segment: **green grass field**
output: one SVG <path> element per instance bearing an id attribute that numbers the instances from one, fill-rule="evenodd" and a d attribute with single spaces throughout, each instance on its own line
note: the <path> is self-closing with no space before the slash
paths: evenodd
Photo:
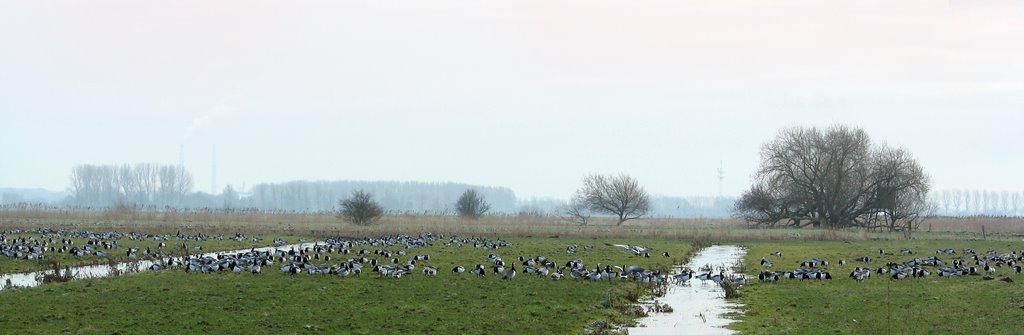
<path id="1" fill-rule="evenodd" d="M 301 275 L 293 277 L 278 271 L 279 264 L 265 269 L 262 275 L 224 273 L 200 274 L 175 270 L 48 284 L 38 287 L 0 291 L 0 327 L 4 332 L 92 334 L 103 333 L 335 333 L 358 334 L 420 333 L 497 334 L 585 334 L 593 323 L 629 324 L 637 320 L 635 301 L 646 289 L 628 282 L 557 281 L 521 274 L 509 283 L 492 274 L 483 278 L 450 272 L 451 266 L 485 264 L 487 254 L 496 253 L 511 263 L 518 257 L 548 256 L 560 264 L 579 257 L 590 269 L 600 264 L 664 268 L 684 262 L 692 249 L 711 242 L 743 245 L 749 249 L 744 266 L 752 283 L 741 289 L 744 306 L 731 327 L 745 334 L 903 334 L 1020 333 L 1015 322 L 1024 318 L 1024 278 L 1002 267 L 992 281 L 980 277 L 912 279 L 893 281 L 875 275 L 860 284 L 848 278 L 857 257 L 872 256 L 871 268 L 914 258 L 899 254 L 900 248 L 912 248 L 923 259 L 941 248 L 1009 251 L 1024 249 L 1018 221 L 936 221 L 935 232 L 917 232 L 909 242 L 899 233 L 805 229 L 748 229 L 731 221 L 697 220 L 645 220 L 619 227 L 611 225 L 573 226 L 557 222 L 515 217 L 489 218 L 476 223 L 450 218 L 391 217 L 387 222 L 368 227 L 339 224 L 328 216 L 299 215 L 295 224 L 285 224 L 292 216 L 226 215 L 210 222 L 199 216 L 179 221 L 139 221 L 121 218 L 94 220 L 74 213 L 53 223 L 68 229 L 202 232 L 229 236 L 237 232 L 264 237 L 261 242 L 223 240 L 200 242 L 204 251 L 238 249 L 271 244 L 276 237 L 292 243 L 337 235 L 374 237 L 390 234 L 417 234 L 424 232 L 467 235 L 506 236 L 515 246 L 495 251 L 442 245 L 410 250 L 403 260 L 424 252 L 432 258 L 419 264 L 439 267 L 438 277 L 426 277 L 419 273 L 399 279 L 381 279 L 368 271 L 358 278 Z M 755 282 L 762 256 L 774 261 L 779 270 L 794 270 L 802 261 L 817 257 L 829 260 L 833 281 L 784 281 L 768 284 Z M 104 264 L 122 260 L 127 247 L 155 247 L 157 242 L 120 240 L 121 247 L 108 257 L 72 257 L 51 252 L 47 257 L 68 265 Z M 48 268 L 44 262 L 0 258 L 0 273 Z M 0 218 L 0 225 L 8 229 L 45 226 L 47 213 L 35 219 Z M 649 245 L 655 249 L 651 258 L 642 258 L 606 243 Z M 989 228 L 988 234 L 977 230 L 949 232 L 955 223 Z M 567 245 L 578 244 L 581 250 L 569 257 L 564 251 Z M 784 252 L 783 258 L 769 256 L 774 250 Z M 965 255 L 939 255 L 944 261 Z M 878 255 L 879 247 L 895 255 Z M 594 245 L 593 251 L 582 251 L 583 245 Z M 837 265 L 840 258 L 850 261 L 846 266 Z M 1004 277 L 1013 279 L 1012 284 L 999 280 Z M 659 256 L 668 250 L 672 257 Z M 181 244 L 173 239 L 168 246 Z"/>
<path id="2" fill-rule="evenodd" d="M 1020 334 L 1024 308 L 1024 276 L 1015 274 L 1007 267 L 1000 268 L 994 276 L 997 280 L 984 280 L 979 276 L 942 278 L 935 274 L 923 279 L 908 278 L 898 281 L 876 274 L 861 283 L 847 277 L 857 265 L 878 268 L 889 262 L 903 262 L 918 257 L 924 258 L 935 255 L 947 262 L 957 258 L 971 259 L 960 251 L 964 248 L 972 248 L 981 255 L 991 248 L 1001 253 L 1024 249 L 1024 242 L 1018 241 L 959 241 L 937 240 L 889 241 L 853 241 L 849 242 L 821 241 L 743 242 L 750 248 L 744 264 L 749 277 L 755 282 L 743 288 L 740 300 L 745 306 L 733 328 L 749 334 Z M 804 281 L 783 279 L 776 283 L 756 283 L 756 274 L 762 270 L 760 263 L 762 257 L 774 262 L 773 269 L 790 271 L 798 267 L 800 262 L 816 257 L 831 261 L 828 269 L 835 278 L 830 281 Z M 955 255 L 936 255 L 935 250 L 953 247 L 959 252 Z M 855 262 L 854 258 L 870 255 L 871 263 Z M 899 250 L 909 247 L 915 255 L 901 255 Z M 773 251 L 782 251 L 783 257 L 770 256 Z M 879 248 L 894 255 L 878 255 Z M 850 263 L 837 265 L 840 258 L 844 258 Z M 1012 279 L 1012 284 L 999 280 L 1005 277 Z"/>
<path id="3" fill-rule="evenodd" d="M 511 264 L 519 257 L 546 256 L 561 264 L 573 259 L 582 259 L 590 269 L 598 265 L 639 265 L 650 268 L 665 268 L 683 261 L 690 249 L 690 243 L 669 240 L 540 238 L 509 238 L 515 246 L 496 250 L 485 250 L 481 248 L 436 245 L 410 250 L 403 260 L 422 253 L 429 254 L 432 259 L 418 264 L 437 266 L 442 271 L 435 277 L 427 277 L 419 273 L 399 279 L 383 279 L 368 271 L 358 278 L 303 274 L 292 276 L 279 272 L 277 265 L 260 275 L 226 273 L 204 274 L 175 271 L 148 272 L 117 277 L 50 284 L 37 288 L 0 291 L 0 329 L 13 332 L 90 334 L 95 333 L 251 333 L 255 331 L 274 333 L 340 333 L 363 334 L 416 333 L 459 334 L 567 334 L 583 332 L 591 322 L 602 319 L 622 323 L 636 319 L 617 307 L 627 306 L 640 290 L 633 283 L 616 281 L 593 282 L 551 279 L 522 273 L 510 282 L 492 274 L 479 278 L 469 273 L 455 274 L 449 270 L 457 264 L 469 268 L 479 263 L 487 265 L 486 256 L 494 252 Z M 604 243 L 625 243 L 652 246 L 658 253 L 649 258 L 638 257 L 621 248 L 608 246 Z M 577 253 L 567 256 L 565 247 L 574 243 L 581 247 Z M 594 245 L 593 251 L 583 251 L 583 245 Z M 660 256 L 666 250 L 672 257 Z"/>

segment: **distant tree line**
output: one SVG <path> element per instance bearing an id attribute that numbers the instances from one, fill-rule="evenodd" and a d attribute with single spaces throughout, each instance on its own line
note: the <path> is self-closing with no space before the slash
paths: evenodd
<path id="1" fill-rule="evenodd" d="M 338 200 L 359 189 L 371 194 L 387 213 L 443 215 L 459 215 L 457 201 L 466 190 L 473 189 L 488 203 L 488 215 L 526 215 L 530 216 L 561 215 L 566 204 L 565 200 L 553 198 L 517 198 L 512 189 L 455 183 L 402 182 L 384 181 L 297 181 L 278 183 L 264 183 L 240 189 L 228 184 L 219 195 L 194 191 L 194 178 L 189 172 L 177 166 L 148 163 L 141 164 L 99 165 L 87 164 L 74 167 L 70 175 L 67 192 L 55 192 L 38 189 L 0 189 L 0 204 L 38 203 L 83 208 L 100 208 L 127 206 L 148 210 L 179 209 L 220 209 L 253 210 L 276 212 L 337 212 Z M 690 217 L 723 218 L 730 216 L 734 197 L 681 197 L 647 196 L 645 215 L 653 217 Z"/>
<path id="2" fill-rule="evenodd" d="M 939 214 L 950 216 L 969 216 L 976 215 L 999 216 L 1020 216 L 1024 207 L 1024 192 L 996 191 L 980 190 L 946 189 L 933 195 L 931 201 L 937 206 Z"/>
<path id="3" fill-rule="evenodd" d="M 127 164 L 119 165 L 78 165 L 73 168 L 70 176 L 69 189 L 72 204 L 80 206 L 110 206 L 124 204 L 143 206 L 171 206 L 176 207 L 184 205 L 194 185 L 193 176 L 181 167 L 170 165 L 163 165 L 148 163 L 140 163 L 133 166 Z"/>

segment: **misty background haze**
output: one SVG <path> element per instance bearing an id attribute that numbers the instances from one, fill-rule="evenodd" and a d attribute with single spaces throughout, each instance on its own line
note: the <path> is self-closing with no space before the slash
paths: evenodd
<path id="1" fill-rule="evenodd" d="M 401 196 L 414 199 L 428 193 L 440 204 L 452 196 L 446 187 L 476 187 L 493 191 L 495 209 L 510 213 L 533 207 L 546 209 L 571 196 L 585 174 L 624 172 L 636 177 L 653 196 L 655 215 L 721 216 L 685 208 L 727 208 L 713 199 L 735 197 L 750 185 L 762 144 L 784 127 L 847 124 L 863 128 L 876 140 L 908 148 L 932 176 L 935 203 L 942 203 L 943 191 L 996 199 L 993 209 L 1013 209 L 1013 195 L 1023 191 L 1024 156 L 1018 155 L 1024 102 L 1024 1 L 867 1 L 852 3 L 801 1 L 531 1 L 507 3 L 438 0 L 428 1 L 319 2 L 219 1 L 2 2 L 0 6 L 0 181 L 6 201 L 65 202 L 72 168 L 81 164 L 113 165 L 147 163 L 182 165 L 194 176 L 195 205 L 224 203 L 219 195 L 228 184 L 242 192 L 249 206 L 318 211 L 325 197 L 337 197 L 356 186 L 377 187 L 381 194 L 413 184 L 418 190 Z M 300 199 L 256 200 L 258 190 L 286 189 L 291 185 L 319 195 Z M 443 207 L 401 199 L 401 210 L 444 211 Z M 983 201 L 974 210 L 944 210 L 950 213 L 986 213 Z M 216 144 L 216 178 L 212 150 Z"/>

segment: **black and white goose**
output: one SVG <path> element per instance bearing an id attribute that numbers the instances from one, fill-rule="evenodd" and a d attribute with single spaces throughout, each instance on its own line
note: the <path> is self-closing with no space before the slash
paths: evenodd
<path id="1" fill-rule="evenodd" d="M 502 279 L 507 280 L 512 280 L 516 275 L 516 271 L 514 263 L 509 270 L 505 274 Z"/>
<path id="2" fill-rule="evenodd" d="M 477 264 L 477 266 L 472 270 L 470 272 L 478 276 L 482 276 L 486 274 L 485 268 L 484 268 L 482 264 Z"/>
<path id="3" fill-rule="evenodd" d="M 693 278 L 694 274 L 691 270 L 687 270 L 675 275 L 674 278 L 677 284 L 684 284 L 688 282 L 689 280 Z"/>
<path id="4" fill-rule="evenodd" d="M 763 271 L 758 275 L 758 279 L 763 282 L 773 282 L 778 281 L 779 277 L 776 273 L 768 271 Z"/>
<path id="5" fill-rule="evenodd" d="M 725 277 L 723 272 L 718 273 L 720 274 L 713 275 L 709 277 L 710 280 L 717 284 L 719 284 L 723 281 Z"/>

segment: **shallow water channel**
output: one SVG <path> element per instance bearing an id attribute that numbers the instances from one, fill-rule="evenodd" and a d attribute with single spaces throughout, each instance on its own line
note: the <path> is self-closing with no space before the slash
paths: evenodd
<path id="1" fill-rule="evenodd" d="M 6 288 L 5 284 L 9 279 L 12 286 L 17 287 L 34 287 L 40 285 L 36 278 L 42 274 L 46 274 L 53 273 L 53 269 L 35 272 L 7 274 L 0 276 L 0 291 Z M 71 273 L 74 274 L 74 280 L 90 278 L 101 278 L 111 276 L 111 269 L 109 265 L 98 265 L 74 267 L 70 268 Z M 149 267 L 155 263 L 149 260 L 140 260 L 136 262 L 125 262 L 117 264 L 117 268 L 121 273 L 125 273 L 129 269 L 135 272 L 151 271 Z M 276 249 L 287 250 L 294 248 L 298 249 L 308 247 L 312 247 L 315 243 L 310 241 L 309 243 L 293 244 L 255 248 L 256 251 L 272 251 Z M 215 257 L 219 254 L 234 254 L 248 252 L 254 249 L 250 248 L 237 250 L 203 253 L 192 256 L 210 256 Z M 174 257 L 175 260 L 180 261 L 184 259 L 181 257 Z"/>
<path id="2" fill-rule="evenodd" d="M 737 304 L 725 301 L 724 292 L 715 282 L 708 281 L 704 283 L 695 278 L 683 285 L 672 284 L 664 297 L 655 299 L 658 303 L 670 306 L 673 311 L 669 313 L 660 313 L 652 312 L 638 322 L 638 327 L 628 329 L 629 334 L 730 334 L 735 332 L 724 327 L 733 321 L 725 317 L 726 313 L 734 310 Z M 718 245 L 704 248 L 687 264 L 677 267 L 673 274 L 678 273 L 684 269 L 691 269 L 699 273 L 701 268 L 711 266 L 716 274 L 719 270 L 724 271 L 726 276 L 732 273 L 733 266 L 741 262 L 746 251 L 738 246 L 726 245 Z"/>

